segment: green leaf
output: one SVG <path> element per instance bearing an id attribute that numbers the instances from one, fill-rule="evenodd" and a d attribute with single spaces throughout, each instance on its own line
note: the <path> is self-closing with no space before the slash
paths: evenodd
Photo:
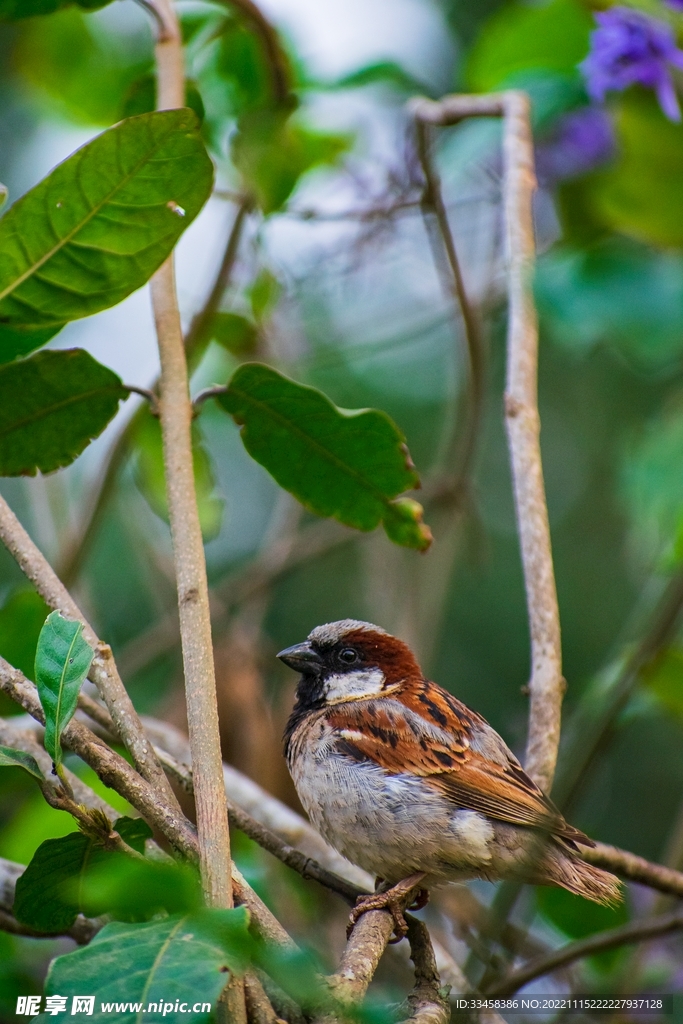
<path id="1" fill-rule="evenodd" d="M 59 838 L 46 840 L 39 846 L 29 865 L 17 881 L 13 911 L 15 916 L 21 923 L 47 934 L 57 934 L 71 927 L 79 911 L 79 903 L 73 892 L 69 892 L 68 883 L 82 871 L 85 862 L 93 847 L 92 840 L 79 831 Z"/>
<path id="2" fill-rule="evenodd" d="M 60 351 L 45 351 L 29 358 L 0 366 L 0 476 L 35 475 L 36 471 L 47 473 L 73 462 L 94 437 L 98 436 L 117 412 L 119 402 L 129 394 L 115 373 L 97 362 L 86 351 L 76 349 Z"/>
<path id="3" fill-rule="evenodd" d="M 35 673 L 38 692 L 45 715 L 45 746 L 57 767 L 61 765 L 62 755 L 60 740 L 62 732 L 75 713 L 79 692 L 90 668 L 94 652 L 82 636 L 82 623 L 64 618 L 58 611 L 53 611 L 47 618 L 39 637 L 36 653 Z"/>
<path id="4" fill-rule="evenodd" d="M 46 980 L 46 993 L 71 997 L 85 992 L 94 996 L 96 1007 L 105 1001 L 113 1004 L 105 1018 L 113 1024 L 132 1024 L 140 1019 L 140 1013 L 122 1005 L 141 1002 L 155 1020 L 173 1011 L 176 1003 L 188 1005 L 181 1018 L 187 1024 L 202 1024 L 212 1019 L 211 1011 L 228 979 L 226 969 L 242 970 L 245 965 L 244 952 L 254 945 L 248 931 L 248 914 L 242 907 L 230 910 L 214 910 L 183 917 L 176 916 L 143 924 L 108 923 L 95 937 L 89 945 L 53 960 Z M 147 1009 L 155 1003 L 156 1010 Z"/>
<path id="5" fill-rule="evenodd" d="M 8 323 L 47 326 L 86 316 L 113 305 L 144 284 L 169 253 L 210 195 L 214 171 L 199 134 L 196 116 L 186 109 L 155 112 L 126 120 L 82 147 L 14 205 L 0 221 L 0 320 Z"/>
<path id="6" fill-rule="evenodd" d="M 245 317 L 229 312 L 220 312 L 215 315 L 210 328 L 212 338 L 228 351 L 235 355 L 242 356 L 253 351 L 257 343 L 258 333 L 255 324 Z"/>
<path id="7" fill-rule="evenodd" d="M 227 18 L 222 23 L 220 36 L 216 45 L 214 57 L 214 67 L 217 78 L 222 81 L 224 105 L 234 115 L 257 109 L 272 108 L 275 101 L 271 68 L 260 39 L 248 26 L 233 18 Z"/>
<path id="8" fill-rule="evenodd" d="M 620 157 L 612 167 L 592 177 L 591 200 L 597 214 L 609 227 L 656 245 L 683 246 L 683 234 L 683 125 L 669 121 L 661 111 L 654 97 L 644 91 L 631 90 L 618 105 L 616 119 Z"/>
<path id="9" fill-rule="evenodd" d="M 35 652 L 39 635 L 49 611 L 48 607 L 34 590 L 20 589 L 9 596 L 0 610 L 0 655 L 29 679 L 34 680 Z"/>
<path id="10" fill-rule="evenodd" d="M 238 368 L 219 402 L 241 427 L 242 441 L 252 457 L 267 469 L 279 484 L 318 516 L 333 516 L 346 525 L 369 532 L 383 521 L 387 534 L 397 543 L 424 551 L 431 543 L 431 534 L 421 521 L 422 507 L 408 499 L 394 500 L 402 492 L 419 486 L 419 479 L 411 461 L 400 430 L 385 413 L 375 410 L 341 411 L 321 392 L 290 380 L 269 367 L 253 363 Z"/>
<path id="11" fill-rule="evenodd" d="M 36 760 L 31 754 L 5 746 L 0 745 L 0 766 L 20 767 L 36 778 L 42 781 L 44 780 L 44 776 Z"/>
<path id="12" fill-rule="evenodd" d="M 486 91 L 506 83 L 514 73 L 531 69 L 543 69 L 571 73 L 588 52 L 590 32 L 594 26 L 590 12 L 577 0 L 551 0 L 551 3 L 505 5 L 487 21 L 469 55 L 466 72 L 468 84 L 473 90 Z"/>
<path id="13" fill-rule="evenodd" d="M 280 296 L 282 289 L 278 279 L 266 268 L 262 268 L 253 282 L 247 290 L 255 320 L 260 323 L 267 319 L 274 308 Z"/>
<path id="14" fill-rule="evenodd" d="M 126 118 L 154 111 L 156 107 L 156 76 L 152 73 L 148 73 L 135 80 L 129 88 L 123 103 L 122 117 Z M 185 79 L 185 105 L 195 113 L 200 123 L 204 120 L 205 113 L 204 105 L 196 83 L 189 79 Z"/>
<path id="15" fill-rule="evenodd" d="M 33 16 L 50 14 L 60 9 L 74 4 L 86 10 L 96 10 L 108 5 L 112 0 L 0 0 L 0 21 L 10 21 Z"/>
<path id="16" fill-rule="evenodd" d="M 169 519 L 161 433 L 159 421 L 149 413 L 143 417 L 136 435 L 135 482 L 155 514 L 168 523 Z M 224 500 L 216 494 L 216 486 L 210 458 L 204 445 L 200 429 L 195 422 L 192 427 L 194 477 L 202 532 L 205 541 L 213 539 L 220 530 L 224 508 Z"/>
<path id="17" fill-rule="evenodd" d="M 119 120 L 122 99 L 132 82 L 151 67 L 153 56 L 148 32 L 141 26 L 142 31 L 128 31 L 115 20 L 89 17 L 80 7 L 62 5 L 64 9 L 47 18 L 37 18 L 22 25 L 12 55 L 13 70 L 24 86 L 29 86 L 33 102 L 47 109 L 46 114 L 77 123 L 105 127 Z"/>
<path id="18" fill-rule="evenodd" d="M 37 329 L 29 325 L 14 324 L 14 325 L 0 323 L 0 364 L 11 361 L 18 357 L 27 355 L 36 349 L 41 347 L 59 332 L 64 325 L 59 324 Z"/>
<path id="19" fill-rule="evenodd" d="M 94 917 L 105 913 L 127 920 L 144 920 L 156 914 L 195 911 L 201 904 L 201 891 L 196 873 L 189 866 L 137 860 L 116 851 L 108 851 L 80 831 L 46 841 L 39 846 L 25 871 L 17 882 L 14 911 L 19 921 L 39 931 L 54 934 L 69 928 L 79 913 Z M 114 821 L 114 828 L 130 846 L 143 854 L 145 840 L 153 834 L 143 820 L 124 817 Z"/>
<path id="20" fill-rule="evenodd" d="M 145 851 L 145 842 L 153 837 L 153 833 L 146 821 L 142 818 L 132 818 L 127 816 L 123 816 L 115 821 L 114 827 L 124 841 L 130 846 L 138 852 L 144 855 Z"/>
<path id="21" fill-rule="evenodd" d="M 257 110 L 240 118 L 239 130 L 232 140 L 231 153 L 234 162 L 256 197 L 258 203 L 265 214 L 274 212 L 283 206 L 304 174 L 315 166 L 334 164 L 349 145 L 349 137 L 314 131 L 292 122 L 289 111 Z"/>
<path id="22" fill-rule="evenodd" d="M 99 916 L 106 913 L 118 920 L 131 921 L 145 921 L 161 913 L 186 913 L 198 910 L 202 904 L 201 887 L 197 873 L 188 865 L 150 861 L 140 861 L 115 851 L 104 853 L 85 865 L 81 875 L 70 880 L 68 891 L 78 900 L 80 910 L 87 916 Z"/>

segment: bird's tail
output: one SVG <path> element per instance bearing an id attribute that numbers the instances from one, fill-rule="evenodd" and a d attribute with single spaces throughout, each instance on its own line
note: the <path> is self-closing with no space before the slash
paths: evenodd
<path id="1" fill-rule="evenodd" d="M 553 844 L 547 848 L 542 862 L 539 866 L 539 876 L 536 883 L 555 885 L 602 905 L 614 906 L 623 900 L 622 884 L 616 876 L 581 860 L 579 855 L 568 850 L 562 846 Z"/>

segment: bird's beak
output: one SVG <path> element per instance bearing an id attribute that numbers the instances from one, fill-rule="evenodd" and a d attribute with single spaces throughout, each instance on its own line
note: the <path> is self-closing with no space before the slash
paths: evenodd
<path id="1" fill-rule="evenodd" d="M 309 642 L 305 642 L 286 649 L 277 654 L 277 658 L 293 669 L 307 675 L 316 675 L 320 673 L 323 667 L 323 663 L 321 658 L 312 647 Z"/>

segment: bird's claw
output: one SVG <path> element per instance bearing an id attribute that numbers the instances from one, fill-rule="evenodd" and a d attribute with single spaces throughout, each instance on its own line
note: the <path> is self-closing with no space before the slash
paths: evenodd
<path id="1" fill-rule="evenodd" d="M 407 935 L 408 926 L 404 916 L 405 906 L 405 898 L 416 885 L 424 877 L 423 873 L 408 878 L 385 891 L 379 891 L 367 896 L 359 897 L 351 912 L 347 932 L 347 940 L 361 916 L 372 910 L 384 910 L 391 914 L 394 924 L 394 936 L 390 941 L 390 945 L 399 942 Z M 428 890 L 419 889 L 409 908 L 417 910 L 425 906 L 429 898 Z"/>

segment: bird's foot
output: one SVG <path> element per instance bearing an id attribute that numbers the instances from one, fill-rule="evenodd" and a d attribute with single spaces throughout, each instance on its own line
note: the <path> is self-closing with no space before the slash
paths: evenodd
<path id="1" fill-rule="evenodd" d="M 390 943 L 399 942 L 407 934 L 408 928 L 404 915 L 406 897 L 417 888 L 418 884 L 425 876 L 424 871 L 410 876 L 390 888 L 383 891 L 378 891 L 371 895 L 359 897 L 351 913 L 347 933 L 348 938 L 360 917 L 371 910 L 385 910 L 391 914 L 394 922 L 394 937 Z M 411 903 L 411 909 L 419 909 L 427 904 L 429 896 L 427 889 L 419 888 L 415 894 L 415 898 Z"/>

